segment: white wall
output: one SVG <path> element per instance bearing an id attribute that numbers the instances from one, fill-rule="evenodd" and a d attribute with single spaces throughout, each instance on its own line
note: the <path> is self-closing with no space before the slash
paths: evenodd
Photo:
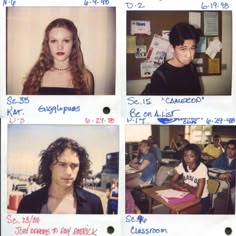
<path id="1" fill-rule="evenodd" d="M 202 76 L 202 78 L 204 89 L 204 94 L 207 95 L 230 95 L 231 93 L 232 75 L 232 20 L 231 16 L 232 16 L 230 11 L 223 11 L 222 14 L 222 50 L 222 64 L 226 64 L 227 67 L 226 70 L 222 70 L 222 75 L 218 76 Z M 140 94 L 143 90 L 144 89 L 146 84 L 151 81 L 148 79 L 144 79 L 142 80 L 127 80 L 127 94 L 130 95 L 140 95 Z"/>
<path id="2" fill-rule="evenodd" d="M 143 140 L 143 139 L 147 139 L 151 134 L 151 125 L 126 125 L 125 130 L 125 141 L 128 142 L 139 142 Z"/>
<path id="3" fill-rule="evenodd" d="M 26 75 L 38 58 L 40 52 L 45 28 L 53 20 L 57 18 L 66 18 L 73 21 L 77 28 L 86 65 L 93 74 L 95 79 L 95 95 L 111 95 L 115 94 L 115 70 L 116 60 L 115 49 L 116 45 L 115 41 L 116 37 L 115 20 L 115 8 L 109 7 L 96 8 L 70 7 L 30 7 L 32 8 L 22 7 L 16 8 L 8 8 L 7 17 L 7 95 L 20 95 L 22 90 L 23 83 Z"/>

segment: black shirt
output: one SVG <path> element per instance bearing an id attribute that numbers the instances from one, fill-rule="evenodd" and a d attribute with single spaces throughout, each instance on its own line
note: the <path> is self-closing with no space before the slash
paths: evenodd
<path id="1" fill-rule="evenodd" d="M 151 94 L 149 95 L 201 95 L 201 88 L 200 83 L 195 65 L 192 63 L 183 67 L 175 67 L 171 65 L 167 62 L 166 62 L 158 68 L 153 74 L 151 80 Z M 156 71 L 160 71 L 163 76 L 162 76 Z"/>
<path id="2" fill-rule="evenodd" d="M 77 186 L 74 189 L 76 195 L 77 201 L 77 210 L 76 214 L 103 214 L 103 209 L 102 204 L 100 198 L 96 195 L 85 190 Z M 17 213 L 21 213 L 32 214 L 37 213 L 39 214 L 43 205 L 47 203 L 48 199 L 48 186 L 46 186 L 30 194 L 25 196 L 21 201 L 18 208 Z"/>

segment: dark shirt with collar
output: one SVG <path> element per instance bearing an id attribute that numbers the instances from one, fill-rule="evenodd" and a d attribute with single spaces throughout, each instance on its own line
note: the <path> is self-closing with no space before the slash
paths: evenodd
<path id="1" fill-rule="evenodd" d="M 231 173 L 232 177 L 231 186 L 234 186 L 235 184 L 235 180 L 236 176 L 235 178 L 236 168 L 236 158 L 233 158 L 231 162 L 229 164 L 229 158 L 228 158 L 226 153 L 221 153 L 223 154 L 220 154 L 218 158 L 212 163 L 212 167 L 226 170 L 234 170 Z"/>
<path id="2" fill-rule="evenodd" d="M 98 196 L 83 189 L 78 186 L 75 187 L 75 192 L 77 200 L 77 210 L 76 214 L 103 214 L 103 209 L 101 201 L 99 197 Z M 43 205 L 47 203 L 48 199 L 48 186 L 46 186 L 30 194 L 25 196 L 20 203 L 19 207 L 18 208 L 17 213 L 21 213 L 32 214 L 37 213 L 39 214 Z"/>

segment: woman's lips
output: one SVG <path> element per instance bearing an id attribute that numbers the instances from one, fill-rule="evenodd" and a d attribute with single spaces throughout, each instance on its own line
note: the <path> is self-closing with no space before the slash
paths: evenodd
<path id="1" fill-rule="evenodd" d="M 57 52 L 56 54 L 60 56 L 66 54 L 63 52 Z"/>

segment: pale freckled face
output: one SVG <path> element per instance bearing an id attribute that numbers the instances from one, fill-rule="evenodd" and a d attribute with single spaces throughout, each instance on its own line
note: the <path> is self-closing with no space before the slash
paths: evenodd
<path id="1" fill-rule="evenodd" d="M 68 61 L 71 54 L 73 43 L 73 39 L 72 32 L 64 28 L 58 27 L 54 28 L 49 32 L 49 46 L 52 57 L 53 55 L 54 61 Z"/>

